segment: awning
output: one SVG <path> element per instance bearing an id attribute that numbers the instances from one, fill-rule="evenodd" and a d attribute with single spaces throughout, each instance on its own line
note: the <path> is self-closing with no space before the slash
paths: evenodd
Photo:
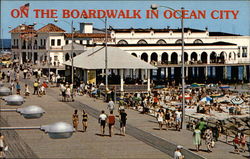
<path id="1" fill-rule="evenodd" d="M 116 47 L 107 47 L 107 68 L 110 69 L 156 69 L 158 68 L 154 66 L 120 49 Z M 91 48 L 77 56 L 73 58 L 73 63 L 74 67 L 76 67 L 86 69 L 105 69 L 105 47 L 100 46 L 96 46 L 98 47 Z M 71 66 L 71 60 L 69 60 L 63 63 L 63 64 Z"/>

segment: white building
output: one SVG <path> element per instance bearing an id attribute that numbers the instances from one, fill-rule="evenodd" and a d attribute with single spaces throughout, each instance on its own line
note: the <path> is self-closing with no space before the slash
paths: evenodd
<path id="1" fill-rule="evenodd" d="M 245 36 L 220 32 L 212 32 L 207 29 L 203 30 L 184 28 L 184 57 L 186 66 L 193 70 L 186 68 L 186 75 L 195 74 L 199 75 L 200 69 L 205 69 L 202 74 L 215 76 L 223 74 L 226 79 L 228 75 L 231 79 L 231 72 L 238 72 L 235 74 L 239 74 L 240 70 L 244 70 L 242 77 L 237 75 L 236 79 L 244 80 L 242 78 L 250 79 L 250 36 Z M 108 42 L 109 46 L 117 47 L 129 53 L 160 68 L 160 76 L 167 78 L 175 72 L 181 72 L 177 69 L 174 71 L 174 68 L 180 67 L 181 59 L 181 29 L 136 29 L 132 28 L 128 29 L 116 29 L 110 28 L 108 34 Z M 64 61 L 71 59 L 72 51 L 72 34 L 67 32 L 53 24 L 49 24 L 37 30 L 34 29 L 34 25 L 21 25 L 10 31 L 12 40 L 12 51 L 15 58 L 20 58 L 20 63 L 24 63 L 29 61 L 38 65 L 42 64 L 46 66 L 49 55 L 52 67 L 60 67 Z M 81 23 L 79 31 L 75 31 L 73 35 L 73 57 L 83 52 L 86 47 L 92 47 L 95 45 L 102 45 L 105 41 L 105 32 L 102 30 L 94 29 L 92 23 Z M 133 77 L 144 76 L 137 70 L 126 70 L 124 75 Z M 215 67 L 224 66 L 223 71 L 206 67 Z M 157 72 L 153 70 L 152 75 L 156 76 Z M 238 69 L 238 65 L 244 67 Z M 237 68 L 233 68 L 235 65 Z"/>

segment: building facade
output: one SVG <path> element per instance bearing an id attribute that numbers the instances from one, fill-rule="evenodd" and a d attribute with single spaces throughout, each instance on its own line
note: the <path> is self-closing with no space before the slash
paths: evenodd
<path id="1" fill-rule="evenodd" d="M 196 81 L 201 82 L 205 80 L 216 81 L 242 81 L 249 82 L 250 76 L 250 36 L 245 36 L 220 32 L 212 32 L 207 29 L 203 30 L 184 28 L 184 46 L 185 74 L 187 81 L 191 82 Z M 50 56 L 50 65 L 57 67 L 63 67 L 63 62 L 71 59 L 71 55 L 74 57 L 84 52 L 85 48 L 92 47 L 96 45 L 104 45 L 106 35 L 104 31 L 93 28 L 93 23 L 81 23 L 79 30 L 73 33 L 67 33 L 62 29 L 53 24 L 49 24 L 37 30 L 34 29 L 34 25 L 21 25 L 10 31 L 12 40 L 12 51 L 15 58 L 19 59 L 20 63 L 30 62 L 39 65 L 48 65 Z M 179 80 L 181 73 L 182 54 L 181 49 L 181 29 L 172 29 L 168 28 L 164 29 L 136 29 L 132 28 L 126 29 L 117 29 L 109 28 L 108 33 L 108 45 L 119 48 L 136 57 L 158 67 L 157 71 L 152 69 L 151 74 L 154 80 Z M 132 70 L 125 70 L 125 77 L 135 78 L 146 77 L 146 71 Z"/>

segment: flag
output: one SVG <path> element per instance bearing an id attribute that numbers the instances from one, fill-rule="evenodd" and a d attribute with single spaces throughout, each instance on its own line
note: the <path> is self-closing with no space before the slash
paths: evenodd
<path id="1" fill-rule="evenodd" d="M 22 11 L 24 11 L 28 12 L 29 8 L 29 3 L 26 4 L 20 7 L 21 12 Z"/>

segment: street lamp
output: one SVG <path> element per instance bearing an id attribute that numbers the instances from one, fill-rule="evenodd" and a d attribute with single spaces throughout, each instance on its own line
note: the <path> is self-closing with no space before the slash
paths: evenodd
<path id="1" fill-rule="evenodd" d="M 33 119 L 42 117 L 42 116 L 45 112 L 41 107 L 34 105 L 30 105 L 32 106 L 23 107 L 25 108 L 9 109 L 0 109 L 1 112 L 17 112 L 21 114 L 24 118 L 29 119 Z"/>
<path id="2" fill-rule="evenodd" d="M 36 129 L 46 132 L 44 133 L 48 133 L 49 137 L 53 139 L 62 139 L 71 137 L 75 131 L 75 130 L 72 125 L 69 124 L 65 122 L 56 122 L 56 123 L 48 125 L 37 126 L 23 127 L 0 127 L 0 130 L 31 130 Z"/>
<path id="3" fill-rule="evenodd" d="M 184 60 L 184 21 L 183 12 L 184 8 L 182 6 L 181 10 L 181 14 L 178 12 L 176 13 L 180 16 L 181 16 L 181 21 L 182 35 L 181 33 L 182 45 L 181 49 L 182 55 L 182 115 L 183 113 L 182 118 L 182 128 L 184 128 L 185 111 L 185 87 L 184 89 L 185 85 L 185 77 L 184 73 L 185 69 Z M 175 9 L 165 6 L 161 6 L 156 4 L 152 4 L 151 7 L 152 10 L 155 10 L 159 8 L 159 7 L 166 8 L 167 8 L 173 11 L 177 11 Z"/>
<path id="4" fill-rule="evenodd" d="M 9 88 L 1 86 L 0 89 L 0 96 L 6 96 L 10 95 L 11 92 Z"/>
<path id="5" fill-rule="evenodd" d="M 71 25 L 71 30 L 72 38 L 71 36 L 72 41 L 71 46 L 71 79 L 73 86 L 74 84 L 74 75 L 73 60 L 73 48 L 74 34 L 73 20 L 70 22 L 72 23 L 70 23 L 66 21 L 62 20 L 64 22 L 70 25 Z M 54 19 L 54 22 L 58 22 L 58 19 Z"/>
<path id="6" fill-rule="evenodd" d="M 49 62 L 48 63 L 48 77 L 49 79 L 48 80 L 50 81 L 50 61 L 51 63 L 50 56 L 50 29 L 48 32 L 48 48 L 47 57 Z M 32 23 L 35 25 L 37 25 L 38 23 L 37 22 Z M 41 23 L 39 21 L 39 24 L 41 24 L 45 25 L 47 24 Z"/>
<path id="7" fill-rule="evenodd" d="M 7 105 L 12 105 L 19 106 L 23 104 L 24 102 L 24 98 L 22 96 L 18 95 L 12 95 L 8 96 L 2 98 L 7 102 Z"/>

